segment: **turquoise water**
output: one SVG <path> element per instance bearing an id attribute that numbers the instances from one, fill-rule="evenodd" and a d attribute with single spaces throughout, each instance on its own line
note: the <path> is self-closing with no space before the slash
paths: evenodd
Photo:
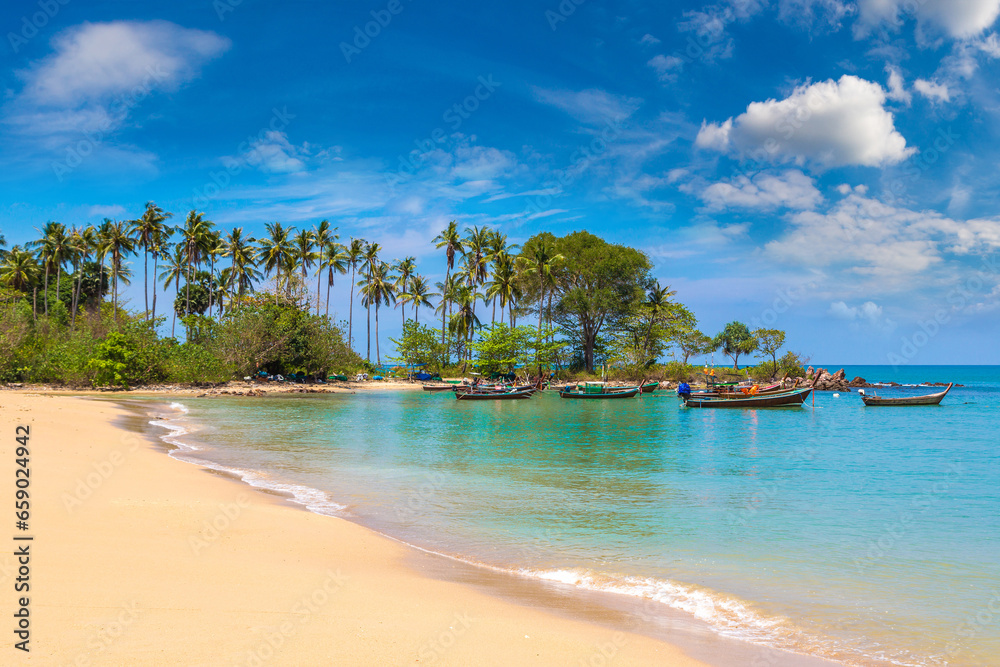
<path id="1" fill-rule="evenodd" d="M 527 576 L 625 595 L 692 614 L 726 635 L 855 664 L 950 665 L 1000 664 L 1000 464 L 996 457 L 1000 369 L 977 367 L 853 367 L 844 370 L 869 380 L 961 382 L 939 407 L 865 409 L 857 395 L 821 393 L 802 408 L 747 411 L 687 410 L 670 394 L 613 402 L 566 401 L 550 394 L 513 402 L 456 402 L 450 393 L 401 392 L 257 399 L 184 400 L 188 414 L 170 423 L 190 432 L 179 440 L 199 448 L 183 455 L 240 473 L 253 484 L 287 490 L 315 511 L 352 518 L 415 545 Z"/>

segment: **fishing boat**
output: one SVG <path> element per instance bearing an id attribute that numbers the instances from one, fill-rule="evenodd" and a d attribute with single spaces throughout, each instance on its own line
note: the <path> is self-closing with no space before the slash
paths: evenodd
<path id="1" fill-rule="evenodd" d="M 751 396 L 767 395 L 786 392 L 789 389 L 784 388 L 781 383 L 775 383 L 763 387 L 759 387 L 756 393 L 752 393 L 752 386 L 738 387 L 728 388 L 722 391 L 707 391 L 691 392 L 691 395 L 700 398 L 739 398 Z"/>
<path id="2" fill-rule="evenodd" d="M 514 390 L 502 392 L 492 391 L 485 392 L 473 391 L 456 392 L 455 396 L 457 400 L 507 400 L 528 399 L 535 393 L 532 388 L 527 390 Z"/>
<path id="3" fill-rule="evenodd" d="M 949 383 L 944 391 L 932 394 L 917 396 L 887 397 L 871 396 L 860 394 L 865 406 L 916 406 L 939 405 L 941 401 L 949 392 L 953 386 L 953 383 Z"/>
<path id="4" fill-rule="evenodd" d="M 559 391 L 560 398 L 583 399 L 613 399 L 630 398 L 636 396 L 640 391 L 640 386 L 628 387 L 607 387 L 600 383 L 583 383 L 572 390 L 570 385 Z"/>
<path id="5" fill-rule="evenodd" d="M 762 408 L 799 406 L 803 404 L 811 392 L 811 387 L 772 394 L 733 398 L 723 397 L 704 397 L 694 394 L 684 399 L 686 407 L 697 408 Z"/>
<path id="6" fill-rule="evenodd" d="M 423 391 L 433 392 L 450 391 L 454 390 L 454 386 L 449 384 L 437 385 L 431 385 L 423 384 L 422 387 Z"/>

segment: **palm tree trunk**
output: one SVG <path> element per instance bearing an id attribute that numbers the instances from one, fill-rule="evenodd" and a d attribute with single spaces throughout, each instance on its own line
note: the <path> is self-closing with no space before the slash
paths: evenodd
<path id="1" fill-rule="evenodd" d="M 157 291 L 158 259 L 158 253 L 154 253 L 154 272 L 153 295 L 152 303 L 151 320 L 155 320 L 156 305 L 157 299 Z"/>
<path id="2" fill-rule="evenodd" d="M 186 276 L 186 296 L 185 315 L 190 315 L 190 293 L 191 271 L 192 264 L 190 250 L 188 256 L 188 264 Z"/>
<path id="3" fill-rule="evenodd" d="M 213 300 L 215 289 L 214 259 L 214 253 L 212 253 L 210 257 L 210 270 L 209 285 L 208 289 L 209 295 L 208 315 L 211 316 L 213 305 Z"/>
<path id="4" fill-rule="evenodd" d="M 330 293 L 332 285 L 332 280 L 328 280 L 326 295 L 325 316 L 329 321 L 329 303 Z M 329 277 L 332 278 L 332 267 L 330 270 L 331 272 Z M 317 316 L 318 314 L 318 301 L 317 303 Z"/>
<path id="5" fill-rule="evenodd" d="M 61 294 L 60 290 L 61 282 L 61 271 L 59 266 L 57 264 L 57 287 L 56 298 L 57 302 L 61 300 Z"/>
<path id="6" fill-rule="evenodd" d="M 148 244 L 144 243 L 144 302 L 145 310 L 147 314 L 147 319 L 149 316 L 148 282 Z"/>
<path id="7" fill-rule="evenodd" d="M 48 315 L 49 314 L 48 299 L 48 272 L 47 261 L 46 264 L 44 274 L 44 300 L 45 314 Z"/>
<path id="8" fill-rule="evenodd" d="M 317 273 L 317 292 L 316 313 L 317 317 L 319 315 L 320 301 L 321 278 L 322 276 L 322 266 L 319 266 Z M 322 259 L 322 248 L 320 248 L 320 255 Z M 329 294 L 329 287 L 328 289 L 328 296 Z M 328 298 L 327 303 L 328 305 Z"/>
<path id="9" fill-rule="evenodd" d="M 442 319 L 441 340 L 442 344 L 445 344 L 445 335 L 446 321 L 447 309 L 442 306 Z M 447 295 L 450 272 L 450 265 L 446 271 L 446 277 L 443 284 L 442 299 L 447 299 Z"/>
<path id="10" fill-rule="evenodd" d="M 379 321 L 378 317 L 379 311 L 379 303 L 377 300 L 376 305 L 375 314 L 376 344 L 377 358 L 377 362 L 381 367 L 379 344 Z"/>
<path id="11" fill-rule="evenodd" d="M 37 284 L 33 288 L 33 320 L 37 322 Z"/>
<path id="12" fill-rule="evenodd" d="M 370 363 L 370 346 L 371 342 L 370 329 L 371 322 L 370 309 L 370 305 L 366 305 L 367 321 L 367 349 L 366 358 Z"/>
<path id="13" fill-rule="evenodd" d="M 353 351 L 352 325 L 353 323 L 353 297 L 355 282 L 355 268 L 352 263 L 352 272 L 350 296 L 349 315 L 349 337 L 348 344 Z"/>

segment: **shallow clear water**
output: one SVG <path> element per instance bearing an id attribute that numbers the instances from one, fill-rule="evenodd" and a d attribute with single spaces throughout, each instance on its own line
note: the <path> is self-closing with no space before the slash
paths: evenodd
<path id="1" fill-rule="evenodd" d="M 858 367 L 845 370 L 870 380 L 963 382 L 938 407 L 865 408 L 856 394 L 821 394 L 801 408 L 774 410 L 693 410 L 667 394 L 612 402 L 568 401 L 551 394 L 510 402 L 456 402 L 450 393 L 396 392 L 244 399 L 184 400 L 189 415 L 174 423 L 192 431 L 180 439 L 200 449 L 187 455 L 241 472 L 252 483 L 291 491 L 315 511 L 348 516 L 418 546 L 531 576 L 656 600 L 709 622 L 721 633 L 857 664 L 965 665 L 1000 664 L 1000 463 L 997 458 L 1000 369 L 985 367 Z"/>

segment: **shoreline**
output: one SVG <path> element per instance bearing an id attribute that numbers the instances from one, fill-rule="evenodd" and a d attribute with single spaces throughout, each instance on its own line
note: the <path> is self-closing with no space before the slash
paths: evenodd
<path id="1" fill-rule="evenodd" d="M 353 523 L 296 509 L 278 496 L 255 492 L 243 484 L 164 455 L 155 441 L 120 427 L 130 411 L 113 403 L 73 397 L 9 393 L 0 398 L 5 425 L 30 424 L 33 484 L 32 529 L 37 535 L 33 562 L 31 659 L 56 664 L 317 664 L 338 660 L 352 663 L 511 664 L 587 663 L 610 653 L 618 664 L 702 665 L 669 643 L 565 617 L 495 597 L 472 587 L 419 572 L 413 550 Z M 8 665 L 21 655 L 9 642 L 4 649 Z M 2 453 L 13 458 L 12 447 L 6 438 Z"/>
<path id="2" fill-rule="evenodd" d="M 195 465 L 211 473 L 281 499 L 291 508 L 351 522 L 407 549 L 411 566 L 425 575 L 429 574 L 481 590 L 496 598 L 508 600 L 527 607 L 541 609 L 569 619 L 600 625 L 611 630 L 638 634 L 673 645 L 697 660 L 704 660 L 713 665 L 728 665 L 735 661 L 748 664 L 764 660 L 772 667 L 806 667 L 839 664 L 822 658 L 766 645 L 758 645 L 747 639 L 726 635 L 686 611 L 671 608 L 660 602 L 530 575 L 519 570 L 470 560 L 462 556 L 440 552 L 431 547 L 400 539 L 350 514 L 341 514 L 345 507 L 337 501 L 316 500 L 316 489 L 283 482 L 276 487 L 258 483 L 260 471 L 231 468 L 199 453 L 204 443 L 196 431 L 174 431 L 172 418 L 167 417 L 154 424 L 172 431 L 158 437 L 162 450 L 178 460 Z M 150 407 L 139 401 L 124 403 L 144 411 Z"/>

